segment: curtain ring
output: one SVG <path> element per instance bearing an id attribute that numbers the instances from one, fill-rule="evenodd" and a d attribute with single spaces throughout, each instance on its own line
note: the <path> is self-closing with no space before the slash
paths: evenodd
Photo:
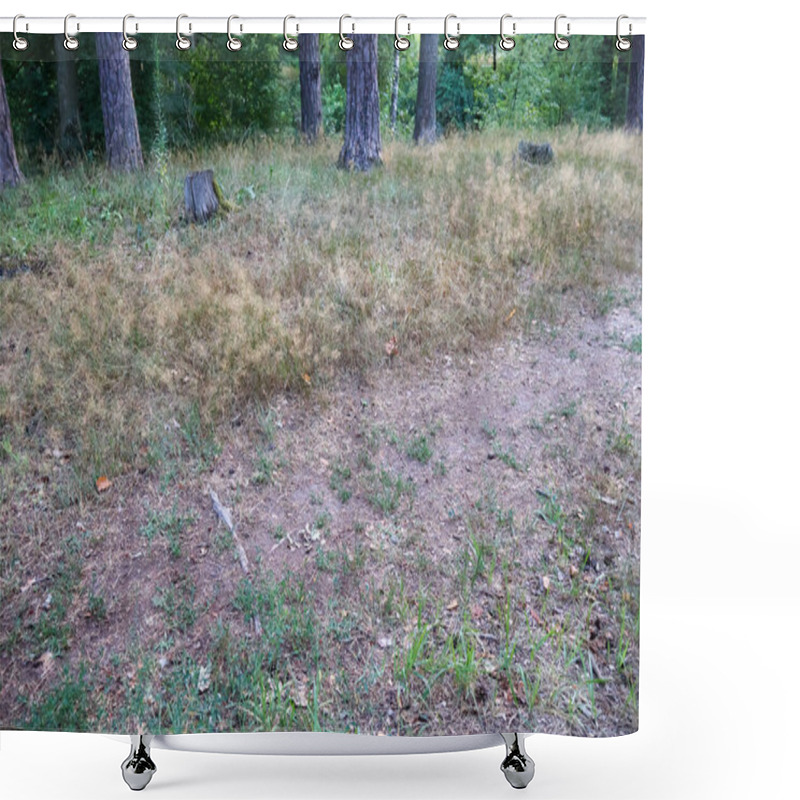
<path id="1" fill-rule="evenodd" d="M 340 35 L 339 48 L 345 51 L 352 49 L 354 45 L 354 41 L 343 33 L 343 24 L 345 19 L 353 19 L 350 15 L 345 14 L 340 17 L 339 28 L 339 37 Z"/>
<path id="2" fill-rule="evenodd" d="M 291 15 L 287 15 L 284 19 L 283 31 L 284 35 L 283 47 L 285 51 L 290 52 L 297 50 L 299 43 L 297 38 L 289 36 L 288 31 L 288 23 L 289 21 L 297 18 Z"/>
<path id="3" fill-rule="evenodd" d="M 68 31 L 69 19 L 77 18 L 75 14 L 69 14 L 65 16 L 64 25 L 64 40 L 63 45 L 66 50 L 70 51 L 74 51 L 78 49 L 79 43 L 77 38 L 70 35 Z M 76 23 L 76 31 L 79 30 L 79 25 Z"/>
<path id="4" fill-rule="evenodd" d="M 456 14 L 449 14 L 445 17 L 444 24 L 444 36 L 443 45 L 447 50 L 452 51 L 458 48 L 459 44 L 460 28 L 460 22 L 457 21 L 456 26 L 456 36 L 451 36 L 448 31 L 448 24 L 450 19 L 457 19 Z"/>
<path id="5" fill-rule="evenodd" d="M 505 14 L 501 17 L 500 24 L 500 47 L 505 51 L 509 51 L 513 49 L 515 45 L 515 40 L 504 33 L 504 24 L 506 19 L 512 18 L 512 14 Z M 516 23 L 512 22 L 512 35 L 516 35 Z"/>
<path id="6" fill-rule="evenodd" d="M 407 15 L 398 15 L 395 20 L 395 39 L 394 46 L 399 51 L 406 51 L 410 46 L 410 41 L 408 38 L 400 36 L 399 31 L 399 23 L 401 19 L 407 19 Z M 408 33 L 410 33 L 410 24 L 407 23 Z"/>
<path id="7" fill-rule="evenodd" d="M 631 40 L 622 37 L 620 31 L 620 24 L 623 19 L 629 19 L 627 15 L 620 15 L 617 19 L 616 32 L 617 40 L 615 45 L 618 50 L 622 52 L 629 50 L 631 47 Z M 628 27 L 628 35 L 631 35 L 632 31 L 632 26 L 629 22 Z"/>
<path id="8" fill-rule="evenodd" d="M 127 51 L 132 51 L 139 45 L 135 38 L 129 36 L 127 32 L 127 20 L 134 18 L 134 15 L 128 14 L 124 16 L 122 24 L 122 47 Z M 136 25 L 138 31 L 138 24 L 137 26 Z"/>
<path id="9" fill-rule="evenodd" d="M 189 49 L 191 46 L 191 40 L 181 34 L 180 25 L 182 19 L 188 18 L 188 14 L 178 14 L 176 21 L 176 48 L 182 51 Z M 191 23 L 190 25 L 190 32 L 191 30 Z"/>
<path id="10" fill-rule="evenodd" d="M 242 41 L 233 36 L 231 32 L 231 24 L 234 19 L 239 19 L 239 17 L 235 15 L 231 15 L 228 19 L 227 24 L 227 32 L 228 40 L 226 45 L 230 52 L 235 52 L 240 50 L 242 46 Z M 240 30 L 241 32 L 241 25 Z"/>
<path id="11" fill-rule="evenodd" d="M 569 47 L 569 43 L 568 39 L 562 37 L 559 33 L 558 28 L 559 20 L 567 18 L 568 15 L 560 14 L 555 17 L 554 31 L 555 35 L 554 48 L 558 51 L 563 52 Z M 570 35 L 570 24 L 568 21 L 567 26 L 567 35 Z"/>
<path id="12" fill-rule="evenodd" d="M 27 39 L 18 35 L 17 28 L 17 23 L 19 19 L 25 19 L 24 15 L 19 14 L 14 17 L 12 26 L 13 38 L 13 45 L 14 49 L 21 52 L 27 49 L 29 45 L 29 43 Z M 26 22 L 25 26 L 27 31 L 28 26 Z"/>

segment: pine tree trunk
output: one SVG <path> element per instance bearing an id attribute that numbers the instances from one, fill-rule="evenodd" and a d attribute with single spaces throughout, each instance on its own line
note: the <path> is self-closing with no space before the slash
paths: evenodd
<path id="1" fill-rule="evenodd" d="M 131 171 L 142 168 L 143 162 L 137 119 L 132 91 L 129 54 L 121 45 L 122 38 L 120 33 L 96 33 L 96 41 L 100 80 L 101 100 L 104 125 L 107 161 L 112 170 Z"/>
<path id="2" fill-rule="evenodd" d="M 2 60 L 0 57 L 0 192 L 7 186 L 14 186 L 22 182 L 23 178 L 19 168 L 15 149 L 6 89 L 2 71 Z"/>
<path id="3" fill-rule="evenodd" d="M 374 34 L 357 34 L 352 37 L 355 46 L 347 54 L 347 87 L 344 143 L 337 162 L 340 167 L 362 171 L 367 171 L 382 161 L 378 80 L 378 37 Z"/>
<path id="4" fill-rule="evenodd" d="M 630 59 L 626 122 L 626 129 L 633 131 L 643 131 L 643 93 L 645 46 L 644 35 L 635 35 L 630 38 L 632 43 Z"/>
<path id="5" fill-rule="evenodd" d="M 414 142 L 419 143 L 433 143 L 436 138 L 436 98 L 438 55 L 438 34 L 421 34 L 420 39 L 420 53 L 418 83 L 415 117 Z"/>
<path id="6" fill-rule="evenodd" d="M 323 132 L 322 107 L 321 92 L 319 34 L 306 33 L 299 35 L 299 56 L 301 107 L 301 136 L 309 144 L 314 143 Z"/>
<path id="7" fill-rule="evenodd" d="M 396 47 L 394 51 L 393 74 L 392 79 L 391 100 L 390 123 L 392 133 L 396 131 L 396 127 L 398 108 L 399 82 L 400 64 L 400 52 Z"/>
<path id="8" fill-rule="evenodd" d="M 76 55 L 74 51 L 68 51 L 63 46 L 63 35 L 57 33 L 54 37 L 54 46 L 57 65 L 57 81 L 59 121 L 57 148 L 63 160 L 67 162 L 74 156 L 83 150 L 78 101 L 78 85 Z"/>

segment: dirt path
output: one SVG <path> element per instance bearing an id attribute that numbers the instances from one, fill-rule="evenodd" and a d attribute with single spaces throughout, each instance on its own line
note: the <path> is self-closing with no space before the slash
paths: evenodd
<path id="1" fill-rule="evenodd" d="M 296 620 L 282 627 L 269 681 L 284 681 L 294 710 L 307 709 L 310 681 L 321 699 L 317 712 L 335 729 L 395 733 L 465 733 L 512 725 L 556 733 L 620 734 L 636 728 L 641 380 L 641 283 L 632 281 L 617 290 L 613 307 L 602 317 L 577 312 L 554 328 L 537 323 L 528 331 L 512 321 L 506 338 L 482 354 L 437 356 L 422 364 L 407 364 L 402 353 L 360 380 L 352 378 L 304 398 L 282 396 L 258 418 L 245 417 L 217 433 L 222 449 L 208 471 L 186 471 L 162 462 L 157 469 L 121 477 L 99 502 L 54 515 L 62 538 L 83 531 L 78 592 L 63 612 L 70 640 L 54 658 L 74 666 L 83 659 L 106 684 L 104 703 L 124 709 L 144 662 L 159 659 L 147 678 L 155 686 L 167 682 L 170 669 L 194 670 L 208 659 L 219 682 L 232 665 L 216 655 L 221 624 L 233 638 L 254 644 L 250 616 L 259 612 L 267 627 L 279 616 L 268 597 L 287 575 L 306 588 L 301 603 L 314 609 L 314 664 L 306 657 L 311 639 L 292 639 Z M 10 686 L 41 690 L 57 680 L 51 639 L 24 636 L 0 662 L 2 720 L 22 709 Z M 37 579 L 4 615 L 20 615 L 35 632 L 53 584 L 52 565 L 26 563 L 19 583 Z M 244 576 L 210 504 L 209 487 L 231 508 L 239 536 L 253 564 L 252 596 L 242 589 Z M 92 603 L 100 597 L 104 613 L 92 613 Z M 282 594 L 278 606 L 296 609 Z"/>

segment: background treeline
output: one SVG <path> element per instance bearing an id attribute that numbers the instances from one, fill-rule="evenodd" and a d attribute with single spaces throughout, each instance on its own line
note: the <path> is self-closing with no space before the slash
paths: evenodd
<path id="1" fill-rule="evenodd" d="M 140 36 L 138 49 L 131 53 L 131 77 L 142 146 L 146 153 L 264 135 L 289 138 L 298 134 L 301 110 L 298 54 L 283 51 L 280 37 L 267 35 L 245 37 L 242 51 L 229 53 L 222 35 L 195 35 L 190 50 L 178 54 L 172 36 Z M 631 54 L 616 51 L 613 37 L 575 37 L 566 53 L 555 52 L 550 36 L 518 37 L 515 49 L 507 53 L 499 48 L 497 36 L 464 36 L 457 51 L 437 47 L 436 124 L 439 135 L 496 126 L 543 128 L 568 123 L 594 130 L 625 125 Z M 31 37 L 31 49 L 21 57 L 12 50 L 9 36 L 0 37 L 0 44 L 14 139 L 26 168 L 57 153 L 63 143 L 74 151 L 74 142 L 62 142 L 65 136 L 78 136 L 80 150 L 89 160 L 104 159 L 104 132 L 94 35 L 83 35 L 79 50 L 70 54 L 60 45 L 60 37 Z M 396 55 L 391 36 L 378 37 L 381 134 L 410 138 L 414 129 L 420 38 L 412 36 L 409 50 Z M 339 135 L 344 128 L 347 77 L 346 54 L 338 48 L 338 36 L 320 36 L 322 118 L 326 135 Z M 71 89 L 59 83 L 59 64 L 74 59 L 77 79 Z M 65 121 L 65 103 L 76 111 L 72 128 Z"/>

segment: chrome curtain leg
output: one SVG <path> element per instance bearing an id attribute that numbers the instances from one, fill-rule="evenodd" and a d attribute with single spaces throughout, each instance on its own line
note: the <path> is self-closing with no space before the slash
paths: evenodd
<path id="1" fill-rule="evenodd" d="M 524 736 L 518 733 L 501 734 L 506 746 L 506 756 L 501 765 L 501 769 L 510 785 L 515 788 L 522 789 L 526 787 L 534 777 L 535 766 L 533 761 L 524 749 Z"/>
<path id="2" fill-rule="evenodd" d="M 153 735 L 131 735 L 131 752 L 121 766 L 123 778 L 128 786 L 135 791 L 140 791 L 147 786 L 156 770 L 156 766 L 150 755 L 150 746 Z"/>

